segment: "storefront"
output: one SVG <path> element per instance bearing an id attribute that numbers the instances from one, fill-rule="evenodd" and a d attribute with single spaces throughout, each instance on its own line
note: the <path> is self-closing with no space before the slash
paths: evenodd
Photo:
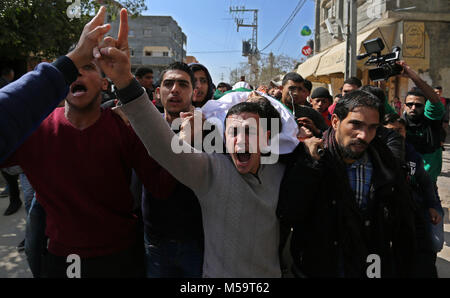
<path id="1" fill-rule="evenodd" d="M 365 53 L 363 42 L 379 37 L 383 40 L 385 47 L 382 53 L 383 55 L 391 52 L 394 46 L 400 46 L 402 59 L 423 77 L 423 79 L 431 83 L 428 72 L 430 67 L 430 41 L 425 29 L 424 22 L 416 22 L 404 21 L 397 19 L 382 19 L 357 35 L 357 54 L 361 54 Z M 325 50 L 308 59 L 298 67 L 297 72 L 304 77 L 311 81 L 328 84 L 329 88 L 333 95 L 338 93 L 343 84 L 345 68 L 346 45 L 345 41 Z M 406 78 L 401 76 L 390 77 L 386 82 L 374 82 L 370 81 L 368 71 L 376 66 L 367 66 L 363 64 L 367 59 L 357 61 L 357 77 L 361 79 L 364 85 L 370 84 L 380 86 L 385 90 L 390 103 L 396 95 L 403 100 L 408 90 L 412 87 L 412 82 Z"/>

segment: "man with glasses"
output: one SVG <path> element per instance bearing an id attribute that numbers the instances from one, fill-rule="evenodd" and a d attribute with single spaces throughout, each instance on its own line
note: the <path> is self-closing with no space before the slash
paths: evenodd
<path id="1" fill-rule="evenodd" d="M 411 69 L 404 61 L 398 63 L 404 67 L 403 75 L 409 78 L 415 83 L 416 87 L 412 88 L 407 94 L 405 100 L 405 105 L 403 117 L 406 121 L 406 141 L 414 146 L 415 150 L 422 155 L 424 163 L 424 167 L 430 176 L 434 183 L 436 195 L 439 199 L 436 182 L 442 168 L 442 163 L 441 132 L 442 118 L 445 112 L 444 107 L 439 97 L 434 91 L 434 89 L 421 79 L 416 72 Z"/>

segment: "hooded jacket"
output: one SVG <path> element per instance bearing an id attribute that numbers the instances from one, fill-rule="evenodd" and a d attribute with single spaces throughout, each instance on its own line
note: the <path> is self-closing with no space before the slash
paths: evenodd
<path id="1" fill-rule="evenodd" d="M 208 82 L 208 89 L 204 100 L 200 103 L 195 103 L 194 106 L 198 107 L 202 107 L 208 100 L 213 99 L 214 91 L 214 86 L 209 72 L 207 68 L 201 64 L 197 63 L 192 63 L 188 65 L 190 68 L 194 73 L 197 71 L 202 70 L 205 72 Z"/>

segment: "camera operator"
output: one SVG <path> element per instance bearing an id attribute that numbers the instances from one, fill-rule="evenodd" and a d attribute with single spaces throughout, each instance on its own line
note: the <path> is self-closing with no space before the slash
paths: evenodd
<path id="1" fill-rule="evenodd" d="M 436 182 L 442 168 L 442 150 L 440 142 L 441 125 L 445 110 L 439 96 L 435 93 L 433 88 L 420 78 L 418 74 L 414 71 L 403 61 L 396 62 L 403 67 L 403 76 L 410 78 L 415 83 L 416 87 L 410 90 L 407 94 L 405 100 L 403 117 L 406 121 L 406 141 L 414 146 L 415 150 L 422 155 L 424 163 L 424 167 L 433 181 L 434 186 L 434 190 L 438 199 L 439 199 Z M 443 216 L 443 209 L 437 211 Z"/>

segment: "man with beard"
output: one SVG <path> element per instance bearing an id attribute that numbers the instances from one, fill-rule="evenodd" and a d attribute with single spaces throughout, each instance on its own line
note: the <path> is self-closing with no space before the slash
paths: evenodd
<path id="1" fill-rule="evenodd" d="M 295 159 L 290 163 L 283 179 L 277 213 L 283 223 L 289 224 L 293 229 L 291 244 L 291 252 L 293 259 L 293 272 L 296 276 L 319 277 L 395 277 L 408 275 L 415 247 L 413 212 L 405 180 L 399 165 L 387 146 L 375 137 L 377 129 L 381 122 L 382 108 L 381 102 L 371 94 L 363 91 L 354 91 L 345 95 L 337 104 L 331 120 L 331 126 L 324 134 L 323 141 L 313 137 L 305 141 L 306 146 L 299 145 Z M 323 143 L 325 153 L 321 156 L 316 152 Z"/>
<path id="2" fill-rule="evenodd" d="M 406 121 L 406 141 L 412 145 L 418 153 L 422 155 L 425 169 L 430 176 L 435 186 L 435 192 L 438 198 L 437 184 L 436 186 L 437 178 L 440 174 L 442 167 L 442 154 L 441 141 L 442 119 L 445 113 L 445 109 L 438 95 L 434 91 L 434 89 L 425 82 L 405 63 L 402 60 L 400 63 L 403 67 L 405 76 L 409 77 L 413 81 L 417 87 L 411 89 L 407 94 L 405 100 L 403 117 Z"/>

